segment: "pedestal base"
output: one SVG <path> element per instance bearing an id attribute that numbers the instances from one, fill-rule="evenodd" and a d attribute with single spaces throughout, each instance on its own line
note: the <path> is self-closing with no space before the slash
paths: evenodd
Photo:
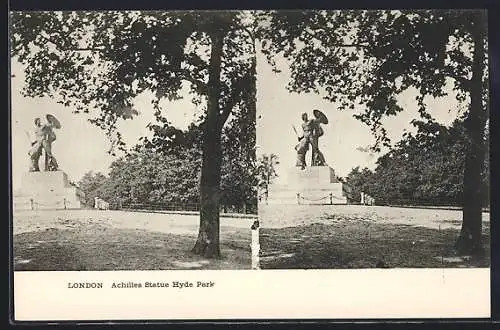
<path id="1" fill-rule="evenodd" d="M 21 190 L 16 193 L 13 197 L 13 206 L 15 210 L 55 209 L 81 209 L 81 201 L 84 195 L 81 191 L 69 183 L 66 173 L 59 171 L 49 171 L 47 172 L 28 172 L 23 175 L 21 185 Z"/>
<path id="2" fill-rule="evenodd" d="M 297 167 L 292 168 L 289 172 L 288 177 L 287 184 L 274 184 L 269 187 L 269 194 L 266 203 L 269 204 L 347 204 L 348 187 L 344 184 L 336 179 L 334 170 L 327 166 L 318 166 L 316 167 L 307 167 L 303 170 Z"/>

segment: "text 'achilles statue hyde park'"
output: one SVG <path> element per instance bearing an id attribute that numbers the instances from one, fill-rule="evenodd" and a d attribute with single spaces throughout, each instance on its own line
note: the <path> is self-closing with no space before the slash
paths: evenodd
<path id="1" fill-rule="evenodd" d="M 28 152 L 30 159 L 29 171 L 23 174 L 21 185 L 21 189 L 14 194 L 14 209 L 26 210 L 47 209 L 79 209 L 81 206 L 81 200 L 83 193 L 76 187 L 69 182 L 67 174 L 60 170 L 57 162 L 52 152 L 52 144 L 56 139 L 54 129 L 61 129 L 61 124 L 53 115 L 47 114 L 43 121 L 39 117 L 34 120 L 35 127 L 34 138 L 30 140 L 30 148 Z M 42 155 L 44 155 L 44 164 L 43 171 L 40 170 L 39 162 Z"/>

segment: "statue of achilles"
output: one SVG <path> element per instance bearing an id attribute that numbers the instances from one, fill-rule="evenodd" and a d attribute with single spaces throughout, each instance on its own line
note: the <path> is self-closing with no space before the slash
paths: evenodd
<path id="1" fill-rule="evenodd" d="M 35 127 L 35 141 L 31 142 L 31 147 L 28 153 L 30 157 L 30 172 L 39 171 L 39 159 L 44 151 L 45 153 L 45 162 L 44 171 L 58 171 L 58 165 L 56 160 L 52 153 L 52 143 L 57 139 L 53 129 L 59 129 L 61 126 L 58 120 L 54 116 L 47 114 L 45 123 L 42 123 L 41 119 L 37 117 L 34 121 Z"/>
<path id="2" fill-rule="evenodd" d="M 304 170 L 307 165 L 305 159 L 306 154 L 309 149 L 310 144 L 312 148 L 312 155 L 311 166 L 327 166 L 323 155 L 319 149 L 318 144 L 319 137 L 321 137 L 324 133 L 320 124 L 328 124 L 328 119 L 320 110 L 314 110 L 313 112 L 315 119 L 308 119 L 307 113 L 302 114 L 302 121 L 303 136 L 298 137 L 299 143 L 294 147 L 297 152 L 297 159 L 296 166 Z"/>

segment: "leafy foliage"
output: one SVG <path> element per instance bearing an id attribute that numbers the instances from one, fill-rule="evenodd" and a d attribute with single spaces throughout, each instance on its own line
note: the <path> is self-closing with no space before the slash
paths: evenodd
<path id="1" fill-rule="evenodd" d="M 394 11 L 387 10 L 361 11 L 342 10 L 338 11 L 298 11 L 262 13 L 260 19 L 262 27 L 263 50 L 272 64 L 277 53 L 290 60 L 291 78 L 288 90 L 301 93 L 312 92 L 322 95 L 325 99 L 336 103 L 340 110 L 352 109 L 362 106 L 362 112 L 352 114 L 371 127 L 376 139 L 375 150 L 390 143 L 382 123 L 383 116 L 392 116 L 404 110 L 397 102 L 397 96 L 409 88 L 416 88 L 419 92 L 416 98 L 422 118 L 426 120 L 432 119 L 425 106 L 425 98 L 446 95 L 445 85 L 452 80 L 459 101 L 466 101 L 471 88 L 472 56 L 475 42 L 486 50 L 486 34 L 476 33 L 481 28 L 477 26 L 485 23 L 484 12 L 465 10 L 446 11 L 442 10 Z M 487 78 L 487 57 L 482 64 L 481 80 L 486 84 Z M 482 90 L 487 100 L 487 87 Z"/>
<path id="2" fill-rule="evenodd" d="M 26 84 L 24 90 L 25 96 L 49 96 L 78 112 L 95 112 L 92 122 L 105 130 L 113 142 L 113 147 L 125 149 L 120 133 L 116 131 L 118 119 L 131 119 L 139 112 L 133 108 L 135 98 L 145 92 L 152 92 L 155 96 L 152 102 L 156 119 L 161 124 L 150 128 L 159 130 L 152 146 L 171 149 L 178 141 L 175 133 L 181 133 L 170 127 L 161 105 L 162 99 L 175 100 L 181 97 L 185 88 L 189 89 L 193 103 L 203 110 L 200 126 L 203 126 L 200 186 L 200 224 L 199 235 L 192 252 L 207 257 L 219 257 L 219 213 L 222 159 L 221 134 L 230 116 L 236 114 L 255 94 L 255 40 L 252 32 L 254 22 L 247 12 L 235 11 L 204 12 L 200 11 L 154 11 L 130 12 L 97 11 L 93 12 L 16 12 L 11 15 L 11 56 L 25 64 Z M 140 179 L 139 185 L 130 198 L 147 193 L 139 187 L 152 184 L 148 179 Z M 172 136 L 171 140 L 160 140 L 165 136 Z M 178 152 L 182 155 L 182 147 Z"/>
<path id="3" fill-rule="evenodd" d="M 269 190 L 268 189 L 274 178 L 278 176 L 275 166 L 279 164 L 279 160 L 277 155 L 273 153 L 270 154 L 265 154 L 260 157 L 258 161 L 257 171 L 258 183 L 258 187 L 261 192 L 260 194 L 264 194 L 267 198 Z"/>
<path id="4" fill-rule="evenodd" d="M 417 134 L 408 134 L 389 152 L 378 159 L 376 168 L 373 172 L 365 168 L 361 170 L 357 167 L 350 171 L 346 181 L 353 191 L 353 201 L 360 202 L 360 191 L 375 197 L 377 204 L 421 205 L 463 205 L 463 176 L 466 151 L 470 142 L 466 133 L 463 121 L 456 120 L 450 128 L 435 123 L 415 122 L 418 127 Z M 488 161 L 485 161 L 485 170 L 482 175 L 483 184 L 488 188 L 489 184 Z M 485 189 L 482 199 L 484 207 L 489 205 L 488 189 Z"/>
<path id="5" fill-rule="evenodd" d="M 359 166 L 353 168 L 345 179 L 345 183 L 349 186 L 350 190 L 349 198 L 348 203 L 361 203 L 361 192 L 367 193 L 373 191 L 374 184 L 373 182 L 375 174 L 371 172 L 368 168 L 364 168 L 360 170 Z"/>
<path id="6" fill-rule="evenodd" d="M 488 114 L 487 29 L 487 15 L 485 10 L 417 10 L 405 11 L 395 10 L 353 11 L 303 11 L 263 13 L 259 15 L 263 28 L 260 34 L 270 42 L 263 43 L 263 50 L 273 64 L 274 54 L 280 54 L 290 60 L 292 74 L 289 89 L 296 92 L 314 92 L 335 103 L 339 109 L 360 110 L 352 115 L 370 127 L 376 139 L 373 149 L 378 152 L 382 146 L 390 147 L 390 141 L 381 119 L 405 110 L 396 100 L 400 93 L 411 88 L 418 90 L 416 101 L 421 119 L 430 123 L 434 120 L 427 110 L 426 97 L 446 96 L 448 83 L 452 83 L 458 102 L 468 105 L 464 122 L 470 142 L 464 158 L 463 187 L 463 215 L 462 230 L 455 246 L 459 253 L 483 253 L 482 240 L 482 198 L 484 187 L 481 176 L 484 171 L 485 148 L 484 135 Z"/>
<path id="7" fill-rule="evenodd" d="M 84 200 L 82 202 L 88 207 L 94 207 L 94 197 L 101 197 L 105 195 L 105 188 L 107 185 L 107 177 L 103 173 L 90 171 L 90 172 L 85 173 L 77 185 L 79 189 L 80 189 L 84 192 L 85 196 Z"/>
<path id="8" fill-rule="evenodd" d="M 182 97 L 180 92 L 185 85 L 191 91 L 194 103 L 202 104 L 208 93 L 211 34 L 222 29 L 227 36 L 223 54 L 220 91 L 221 125 L 223 125 L 233 108 L 240 100 L 240 94 L 247 86 L 253 53 L 253 39 L 241 29 L 244 13 L 234 12 L 151 11 L 145 12 L 121 11 L 81 12 L 14 12 L 11 16 L 11 55 L 26 65 L 26 84 L 23 91 L 26 96 L 50 96 L 77 112 L 96 113 L 91 121 L 105 130 L 119 148 L 124 148 L 120 133 L 116 131 L 118 119 L 131 119 L 139 112 L 133 108 L 134 98 L 146 91 L 152 91 L 156 97 L 154 102 L 157 118 L 163 119 L 160 101 L 165 98 L 172 100 Z"/>
<path id="9" fill-rule="evenodd" d="M 157 126 L 154 136 L 151 140 L 144 138 L 142 144 L 138 145 L 130 152 L 112 163 L 108 178 L 102 179 L 103 175 L 99 173 L 98 183 L 87 189 L 95 194 L 89 194 L 92 202 L 96 194 L 114 205 L 147 204 L 154 205 L 179 204 L 194 204 L 199 205 L 199 185 L 202 157 L 200 147 L 202 131 L 199 126 L 193 124 L 185 131 L 166 125 L 163 130 Z M 255 130 L 252 126 L 252 121 L 245 117 L 252 114 L 241 112 L 241 116 L 231 120 L 223 134 L 223 147 L 224 155 L 221 190 L 222 191 L 221 204 L 226 210 L 256 212 L 256 188 L 254 170 L 254 153 L 252 147 L 255 143 Z M 89 181 L 89 177 L 93 177 L 93 173 L 85 174 L 81 182 Z M 171 141 L 164 144 L 160 141 Z"/>
<path id="10" fill-rule="evenodd" d="M 247 117 L 255 118 L 255 106 L 250 106 L 240 112 L 232 119 L 223 133 L 223 160 L 221 182 L 221 189 L 222 193 L 221 200 L 222 204 L 239 210 L 241 207 L 253 213 L 257 213 L 257 179 L 255 174 L 256 168 L 255 142 L 256 136 L 255 121 Z"/>
<path id="11" fill-rule="evenodd" d="M 143 148 L 137 150 L 114 162 L 111 166 L 109 177 L 109 190 L 112 194 L 112 203 L 135 204 L 190 203 L 199 203 L 199 173 L 201 162 L 201 154 L 195 149 L 189 149 L 178 155 L 168 155 Z"/>

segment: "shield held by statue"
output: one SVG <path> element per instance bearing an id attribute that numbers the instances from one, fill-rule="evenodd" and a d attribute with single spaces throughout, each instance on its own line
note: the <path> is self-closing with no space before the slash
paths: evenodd
<path id="1" fill-rule="evenodd" d="M 60 129 L 62 127 L 58 119 L 54 116 L 50 114 L 47 114 L 46 117 L 47 121 L 51 124 L 51 126 L 57 129 Z"/>
<path id="2" fill-rule="evenodd" d="M 319 110 L 315 109 L 314 111 L 313 109 L 313 113 L 316 119 L 322 124 L 328 124 L 328 119 L 324 113 Z"/>

